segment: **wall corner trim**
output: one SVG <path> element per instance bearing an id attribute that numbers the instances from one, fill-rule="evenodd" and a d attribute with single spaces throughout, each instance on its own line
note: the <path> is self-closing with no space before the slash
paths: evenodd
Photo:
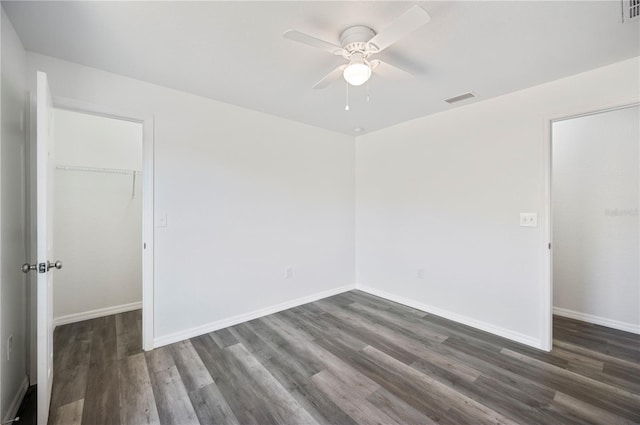
<path id="1" fill-rule="evenodd" d="M 116 314 L 141 309 L 142 307 L 142 302 L 135 302 L 133 303 L 125 304 L 93 310 L 77 313 L 56 317 L 54 318 L 53 323 L 54 328 L 58 326 L 82 321 Z"/>
<path id="2" fill-rule="evenodd" d="M 564 317 L 607 327 L 631 333 L 640 334 L 640 324 L 636 324 L 619 321 L 602 317 L 557 307 L 553 307 L 553 314 Z"/>
<path id="3" fill-rule="evenodd" d="M 15 418 L 19 408 L 29 387 L 29 382 L 28 377 L 29 376 L 25 375 L 15 395 L 11 402 L 7 411 L 7 415 L 1 420 L 4 422 L 9 421 Z"/>
<path id="4" fill-rule="evenodd" d="M 260 309 L 227 318 L 163 336 L 158 337 L 154 339 L 154 348 L 156 348 L 167 345 L 235 325 L 262 317 L 295 307 L 315 301 L 345 292 L 356 289 L 356 284 L 347 285 L 316 293 L 293 300 Z"/>
<path id="5" fill-rule="evenodd" d="M 460 323 L 510 340 L 530 346 L 534 348 L 544 350 L 540 339 L 535 338 L 528 335 L 497 326 L 446 310 L 419 302 L 383 291 L 361 284 L 357 284 L 356 289 L 370 294 L 376 296 L 401 304 Z"/>

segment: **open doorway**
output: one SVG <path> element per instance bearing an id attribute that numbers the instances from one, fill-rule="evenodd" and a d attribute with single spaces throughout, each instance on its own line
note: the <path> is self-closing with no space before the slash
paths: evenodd
<path id="1" fill-rule="evenodd" d="M 53 288 L 53 319 L 55 328 L 53 343 L 53 383 L 49 419 L 51 423 L 65 423 L 65 412 L 79 400 L 90 400 L 93 383 L 105 376 L 104 371 L 90 367 L 90 358 L 94 361 L 124 358 L 142 352 L 142 185 L 143 127 L 142 123 L 56 108 L 53 112 L 55 151 L 53 226 L 54 241 L 57 258 L 64 259 L 64 267 L 57 273 Z"/>
<path id="2" fill-rule="evenodd" d="M 55 165 L 54 196 L 54 224 L 55 246 L 58 257 L 64 259 L 65 267 L 58 273 L 54 290 L 54 323 L 56 327 L 89 319 L 115 314 L 126 317 L 137 316 L 141 322 L 142 294 L 142 147 L 143 127 L 140 123 L 61 109 L 54 109 Z M 136 343 L 141 346 L 141 329 L 126 329 L 136 335 Z"/>
<path id="3" fill-rule="evenodd" d="M 50 182 L 59 181 L 49 192 L 59 192 L 58 199 L 48 210 L 54 213 L 49 228 L 55 228 L 57 234 L 50 240 L 58 253 L 70 258 L 56 257 L 62 260 L 68 276 L 59 276 L 50 292 L 58 302 L 50 311 L 55 311 L 52 319 L 47 320 L 61 331 L 76 326 L 82 328 L 91 323 L 102 325 L 90 338 L 78 336 L 68 341 L 58 342 L 53 350 L 75 346 L 85 350 L 95 340 L 95 351 L 101 355 L 109 352 L 106 348 L 117 349 L 116 356 L 153 349 L 153 118 L 115 111 L 108 108 L 68 99 L 54 98 L 49 121 L 57 120 L 57 134 L 52 134 L 62 140 L 57 148 L 55 141 L 50 148 L 48 158 L 54 158 Z M 128 138 L 104 137 L 121 133 L 99 125 L 89 134 L 90 122 L 119 122 L 121 127 L 135 128 L 138 167 L 107 161 L 117 157 L 118 150 L 106 150 L 111 142 L 120 143 Z M 36 323 L 43 316 L 36 306 L 36 298 L 40 302 L 40 291 L 35 287 L 35 274 L 29 284 L 29 379 L 32 385 L 40 381 L 40 349 L 36 339 Z M 35 141 L 36 137 L 35 125 L 31 125 L 31 138 L 34 142 L 30 148 L 27 174 L 32 194 L 28 208 L 30 219 L 30 253 L 35 251 L 35 213 L 40 210 L 35 201 L 36 183 Z M 73 379 L 75 390 L 101 381 L 88 375 L 86 365 L 76 364 L 67 372 L 52 356 L 53 374 Z M 124 258 L 130 266 L 115 262 L 112 254 L 103 255 L 97 245 L 115 247 L 116 232 L 114 225 L 125 228 L 130 232 L 119 232 L 136 238 L 136 242 L 124 248 Z M 121 267 L 126 271 L 136 270 L 138 300 L 128 302 L 115 281 L 122 277 L 110 269 Z M 114 180 L 105 177 L 127 177 L 126 201 L 114 199 Z M 65 402 L 64 397 L 77 397 L 63 384 L 62 399 L 51 398 L 52 414 L 55 404 Z M 42 391 L 38 388 L 38 416 L 41 416 L 40 402 L 41 394 L 51 394 L 50 387 Z M 137 224 L 125 219 L 128 211 L 137 211 Z M 72 129 L 71 136 L 59 133 L 66 127 Z M 107 289 L 97 281 L 110 282 Z M 107 240 L 99 240 L 99 234 L 108 236 Z M 31 116 L 35 116 L 35 95 Z M 81 211 L 94 213 L 77 216 Z M 100 207 L 96 213 L 94 206 Z"/>
<path id="4" fill-rule="evenodd" d="M 638 220 L 640 187 L 640 148 L 640 107 L 636 104 L 553 121 L 551 125 L 552 138 L 551 149 L 551 192 L 553 312 L 553 345 L 561 350 L 583 345 L 597 351 L 609 352 L 614 345 L 620 347 L 619 354 L 638 355 L 635 351 L 623 348 L 638 344 L 640 329 L 640 232 Z"/>

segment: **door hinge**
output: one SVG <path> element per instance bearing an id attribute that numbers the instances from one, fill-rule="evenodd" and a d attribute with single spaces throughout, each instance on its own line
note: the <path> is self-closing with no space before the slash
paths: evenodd
<path id="1" fill-rule="evenodd" d="M 548 243 L 548 249 L 551 250 L 551 243 Z"/>

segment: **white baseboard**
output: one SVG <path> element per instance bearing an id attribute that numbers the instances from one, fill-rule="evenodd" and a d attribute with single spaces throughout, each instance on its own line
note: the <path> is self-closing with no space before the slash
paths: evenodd
<path id="1" fill-rule="evenodd" d="M 142 308 L 142 302 L 135 302 L 133 303 L 125 304 L 88 311 L 66 315 L 57 317 L 53 319 L 54 328 L 58 326 L 106 316 L 140 309 Z"/>
<path id="2" fill-rule="evenodd" d="M 491 324 L 484 322 L 456 313 L 399 296 L 380 290 L 360 284 L 356 284 L 356 289 L 366 292 L 370 294 L 432 314 L 499 336 L 539 349 L 543 349 L 540 339 L 534 338 L 528 335 L 517 332 Z"/>
<path id="3" fill-rule="evenodd" d="M 640 334 L 640 325 L 624 322 L 593 315 L 557 307 L 553 307 L 553 314 L 598 325 L 600 325 L 619 330 L 633 333 Z"/>
<path id="4" fill-rule="evenodd" d="M 355 284 L 352 284 L 317 293 L 290 301 L 250 312 L 242 314 L 178 332 L 158 337 L 154 339 L 154 348 L 156 348 L 167 345 L 218 330 L 272 314 L 318 300 L 355 289 Z"/>
<path id="5" fill-rule="evenodd" d="M 2 422 L 10 421 L 16 417 L 16 415 L 29 386 L 28 378 L 26 375 L 21 383 L 19 388 L 11 402 L 7 411 L 7 415 L 3 418 Z"/>

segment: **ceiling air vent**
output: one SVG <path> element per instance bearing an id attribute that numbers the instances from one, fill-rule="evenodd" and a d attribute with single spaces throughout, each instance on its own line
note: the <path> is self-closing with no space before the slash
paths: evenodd
<path id="1" fill-rule="evenodd" d="M 623 23 L 627 23 L 636 21 L 640 21 L 640 0 L 622 0 L 622 11 Z"/>
<path id="2" fill-rule="evenodd" d="M 451 104 L 476 97 L 475 96 L 472 92 L 468 92 L 443 100 L 446 102 L 450 104 Z M 633 0 L 636 1 L 640 1 L 640 0 Z"/>

